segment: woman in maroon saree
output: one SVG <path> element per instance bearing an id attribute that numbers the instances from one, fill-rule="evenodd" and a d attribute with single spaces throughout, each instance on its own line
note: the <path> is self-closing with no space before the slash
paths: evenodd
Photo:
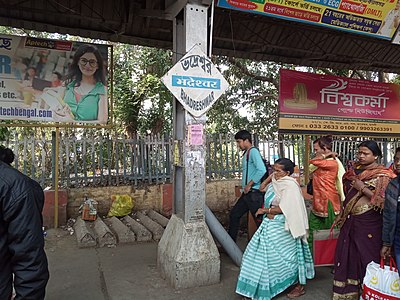
<path id="1" fill-rule="evenodd" d="M 358 300 L 360 296 L 362 282 L 365 275 L 367 264 L 372 261 L 380 262 L 380 249 L 382 245 L 381 235 L 382 233 L 382 211 L 384 200 L 384 193 L 387 185 L 391 178 L 395 177 L 394 173 L 375 161 L 383 155 L 376 142 L 372 141 L 364 141 L 358 147 L 358 163 L 354 164 L 354 167 L 345 173 L 343 180 L 346 196 L 341 214 L 337 220 L 336 224 L 341 227 L 336 250 L 335 258 L 333 292 L 333 300 Z"/>

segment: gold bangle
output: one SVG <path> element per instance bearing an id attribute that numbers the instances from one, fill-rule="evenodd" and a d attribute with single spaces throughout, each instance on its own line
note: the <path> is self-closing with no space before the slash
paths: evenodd
<path id="1" fill-rule="evenodd" d="M 323 154 L 321 154 L 324 160 L 325 158 L 327 157 Z"/>
<path id="2" fill-rule="evenodd" d="M 268 214 L 272 213 L 271 212 L 271 208 L 268 209 Z"/>

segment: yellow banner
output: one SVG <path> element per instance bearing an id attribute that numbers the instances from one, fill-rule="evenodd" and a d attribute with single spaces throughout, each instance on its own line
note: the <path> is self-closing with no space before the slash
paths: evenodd
<path id="1" fill-rule="evenodd" d="M 247 12 L 251 12 L 279 18 L 309 23 L 352 32 L 381 38 L 391 40 L 400 22 L 400 0 L 296 0 L 218 0 L 218 6 Z"/>

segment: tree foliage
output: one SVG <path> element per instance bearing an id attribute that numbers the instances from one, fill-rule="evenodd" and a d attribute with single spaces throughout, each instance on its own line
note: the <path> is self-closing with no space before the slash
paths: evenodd
<path id="1" fill-rule="evenodd" d="M 269 62 L 257 62 L 248 60 L 223 57 L 216 57 L 215 62 L 230 85 L 229 90 L 216 103 L 208 113 L 209 121 L 209 130 L 217 132 L 234 132 L 240 129 L 246 128 L 251 131 L 260 133 L 267 136 L 272 136 L 276 135 L 277 129 L 277 118 L 279 79 L 279 70 L 281 65 Z"/>
<path id="2" fill-rule="evenodd" d="M 127 45 L 117 45 L 115 49 L 114 62 L 115 66 L 114 81 L 115 116 L 117 121 L 123 126 L 129 136 L 133 136 L 138 133 L 159 133 L 168 131 L 171 127 L 171 122 L 165 122 L 172 119 L 171 110 L 172 97 L 165 87 L 161 84 L 161 78 L 172 66 L 171 53 L 165 50 Z"/>

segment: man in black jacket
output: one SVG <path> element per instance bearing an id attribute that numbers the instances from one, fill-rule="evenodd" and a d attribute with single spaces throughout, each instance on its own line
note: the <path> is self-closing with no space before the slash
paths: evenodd
<path id="1" fill-rule="evenodd" d="M 39 184 L 2 161 L 0 161 L 0 300 L 11 300 L 12 292 L 13 274 L 14 276 L 15 300 L 42 300 L 45 296 L 45 289 L 49 276 L 47 259 L 44 250 L 44 240 L 42 228 L 42 210 L 44 203 L 44 196 L 43 191 Z"/>
<path id="2" fill-rule="evenodd" d="M 382 237 L 383 245 L 381 251 L 381 256 L 385 258 L 391 255 L 392 249 L 394 253 L 396 258 L 396 262 L 399 267 L 400 263 L 400 193 L 400 146 L 396 149 L 393 166 L 394 170 L 397 174 L 396 178 L 392 179 L 387 187 L 385 194 L 385 200 L 383 214 L 383 226 Z"/>

